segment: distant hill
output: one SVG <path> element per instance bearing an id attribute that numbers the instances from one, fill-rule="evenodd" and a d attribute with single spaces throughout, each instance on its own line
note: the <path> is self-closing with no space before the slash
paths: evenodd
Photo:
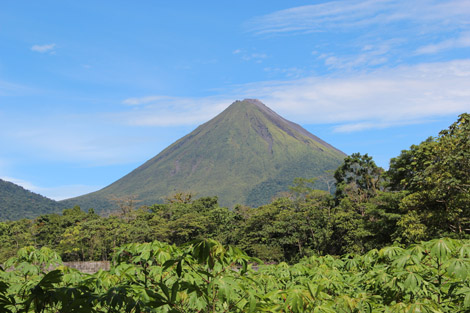
<path id="1" fill-rule="evenodd" d="M 22 187 L 10 182 L 0 179 L 0 221 L 11 220 L 17 220 L 23 218 L 33 218 L 43 214 L 61 212 L 63 205 L 53 200 L 27 190 Z"/>
<path id="2" fill-rule="evenodd" d="M 286 191 L 295 177 L 305 177 L 310 178 L 324 175 L 325 171 L 336 169 L 341 163 L 345 154 L 307 131 L 300 126 L 281 117 L 258 100 L 247 99 L 242 101 L 236 101 L 220 114 L 171 145 L 156 156 L 117 181 L 99 191 L 63 201 L 68 206 L 80 205 L 84 209 L 92 207 L 99 211 L 113 207 L 112 198 L 135 196 L 140 201 L 138 205 L 160 203 L 164 197 L 180 191 L 192 192 L 199 196 L 218 196 L 221 205 L 230 206 L 238 203 L 253 206 L 258 206 L 269 202 L 273 196 L 282 191 Z M 317 187 L 326 189 L 325 185 L 319 181 Z"/>

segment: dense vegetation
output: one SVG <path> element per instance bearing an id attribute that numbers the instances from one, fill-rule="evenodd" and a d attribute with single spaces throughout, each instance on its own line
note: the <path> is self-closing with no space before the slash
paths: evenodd
<path id="1" fill-rule="evenodd" d="M 29 247 L 19 250 L 18 255 L 7 262 L 7 266 L 14 266 L 14 271 L 0 273 L 0 311 L 8 313 L 25 312 L 174 312 L 323 312 L 327 313 L 342 312 L 469 312 L 470 306 L 470 240 L 434 239 L 405 249 L 395 246 L 370 251 L 362 256 L 350 254 L 339 258 L 328 256 L 310 256 L 291 266 L 285 264 L 252 266 L 255 260 L 236 248 L 227 248 L 212 240 L 197 241 L 179 248 L 156 241 L 149 243 L 124 245 L 117 251 L 110 271 L 100 271 L 92 275 L 86 275 L 62 266 L 46 274 L 42 270 L 53 264 L 60 264 L 60 258 L 46 247 L 39 250 Z"/>
<path id="2" fill-rule="evenodd" d="M 470 114 L 463 114 L 448 129 L 405 151 L 391 161 L 389 170 L 380 169 L 368 155 L 354 154 L 346 158 L 334 174 L 335 184 L 334 195 L 314 188 L 315 179 L 296 178 L 288 192 L 257 208 L 237 206 L 232 210 L 219 206 L 216 197 L 193 198 L 190 193 L 178 193 L 166 199 L 165 203 L 135 208 L 134 200 L 130 198 L 119 201 L 119 212 L 102 218 L 92 210 L 85 212 L 78 207 L 64 210 L 62 214 L 47 214 L 34 219 L 0 223 L 0 261 L 14 271 L 0 272 L 0 309 L 9 312 L 165 312 L 470 312 Z M 115 250 L 112 270 L 88 276 L 64 267 L 46 274 L 42 273 L 53 262 L 64 260 L 110 260 Z M 274 261 L 275 265 L 258 265 L 262 261 Z"/>
<path id="3" fill-rule="evenodd" d="M 11 220 L 16 220 L 22 218 L 33 218 L 39 215 L 48 213 L 61 212 L 63 206 L 53 200 L 27 190 L 20 186 L 0 179 L 0 221 Z"/>
<path id="4" fill-rule="evenodd" d="M 219 206 L 215 197 L 192 198 L 191 194 L 179 193 L 167 199 L 166 203 L 134 209 L 135 204 L 132 198 L 119 202 L 119 213 L 106 217 L 100 217 L 91 210 L 87 213 L 77 207 L 63 211 L 63 215 L 47 214 L 34 219 L 0 223 L 0 261 L 5 260 L 23 246 L 49 247 L 59 252 L 64 260 L 93 260 L 108 259 L 116 247 L 126 243 L 159 241 L 177 244 L 182 244 L 197 238 L 209 238 L 241 248 L 251 255 L 269 261 L 283 261 L 294 262 L 313 253 L 321 255 L 331 254 L 362 253 L 375 248 L 379 249 L 393 243 L 409 244 L 440 237 L 470 238 L 470 114 L 462 114 L 458 120 L 435 138 L 431 138 L 402 152 L 397 158 L 392 159 L 389 170 L 385 171 L 375 165 L 371 157 L 359 154 L 350 155 L 335 172 L 336 188 L 334 195 L 313 188 L 315 179 L 296 179 L 289 193 L 275 199 L 269 204 L 256 208 L 237 206 L 232 210 Z"/>

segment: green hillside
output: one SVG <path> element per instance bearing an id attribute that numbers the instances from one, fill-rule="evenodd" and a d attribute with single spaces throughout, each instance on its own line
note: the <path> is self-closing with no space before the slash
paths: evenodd
<path id="1" fill-rule="evenodd" d="M 85 209 L 91 207 L 100 210 L 111 208 L 113 204 L 111 199 L 132 196 L 139 200 L 139 205 L 161 202 L 164 197 L 180 191 L 192 192 L 199 196 L 218 196 L 221 205 L 230 206 L 238 203 L 256 206 L 269 202 L 278 192 L 286 190 L 295 177 L 316 177 L 322 175 L 328 170 L 336 169 L 346 155 L 313 135 L 298 125 L 286 120 L 257 100 L 248 100 L 236 101 L 220 114 L 171 145 L 159 154 L 116 182 L 99 191 L 64 201 L 68 206 L 79 205 Z M 327 189 L 319 180 L 317 187 Z"/>
<path id="2" fill-rule="evenodd" d="M 10 182 L 5 181 L 0 179 L 0 221 L 9 220 L 15 220 L 23 218 L 31 218 L 36 217 L 42 214 L 53 213 L 60 212 L 62 205 L 53 200 L 27 190 L 22 187 Z"/>

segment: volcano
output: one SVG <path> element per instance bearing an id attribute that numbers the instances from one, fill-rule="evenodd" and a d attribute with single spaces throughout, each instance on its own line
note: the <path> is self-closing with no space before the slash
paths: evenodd
<path id="1" fill-rule="evenodd" d="M 230 207 L 236 204 L 242 204 L 255 207 L 267 203 L 280 192 L 286 191 L 296 177 L 310 178 L 330 175 L 327 171 L 336 169 L 347 155 L 296 124 L 284 119 L 257 99 L 246 99 L 242 101 L 236 101 L 214 118 L 198 127 L 192 132 L 172 144 L 157 155 L 114 183 L 96 192 L 62 201 L 69 206 L 78 205 L 85 209 L 93 207 L 97 211 L 116 207 L 111 199 L 130 197 L 136 198 L 139 205 L 149 205 L 162 202 L 164 198 L 178 192 L 190 192 L 198 196 L 217 196 L 221 205 Z M 315 186 L 320 189 L 327 189 L 326 184 L 319 179 Z"/>

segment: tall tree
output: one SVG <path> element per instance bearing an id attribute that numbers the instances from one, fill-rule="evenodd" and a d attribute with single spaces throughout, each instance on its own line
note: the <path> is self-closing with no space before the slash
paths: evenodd
<path id="1" fill-rule="evenodd" d="M 381 176 L 383 172 L 383 169 L 377 166 L 373 160 L 372 157 L 367 154 L 353 153 L 353 154 L 345 158 L 343 163 L 336 171 L 334 175 L 336 182 L 336 191 L 335 196 L 338 202 L 343 198 L 347 196 L 356 198 L 355 201 L 364 202 L 368 199 L 376 195 L 377 191 L 380 190 L 382 181 Z"/>
<path id="2" fill-rule="evenodd" d="M 379 210 L 376 202 L 372 201 L 383 188 L 383 169 L 377 166 L 371 157 L 366 154 L 355 153 L 345 158 L 343 164 L 335 171 L 336 187 L 335 197 L 336 205 L 333 226 L 333 241 L 331 253 L 340 254 L 346 252 L 363 252 L 368 248 L 367 243 L 374 235 L 373 231 L 377 223 L 387 223 L 388 214 Z"/>

